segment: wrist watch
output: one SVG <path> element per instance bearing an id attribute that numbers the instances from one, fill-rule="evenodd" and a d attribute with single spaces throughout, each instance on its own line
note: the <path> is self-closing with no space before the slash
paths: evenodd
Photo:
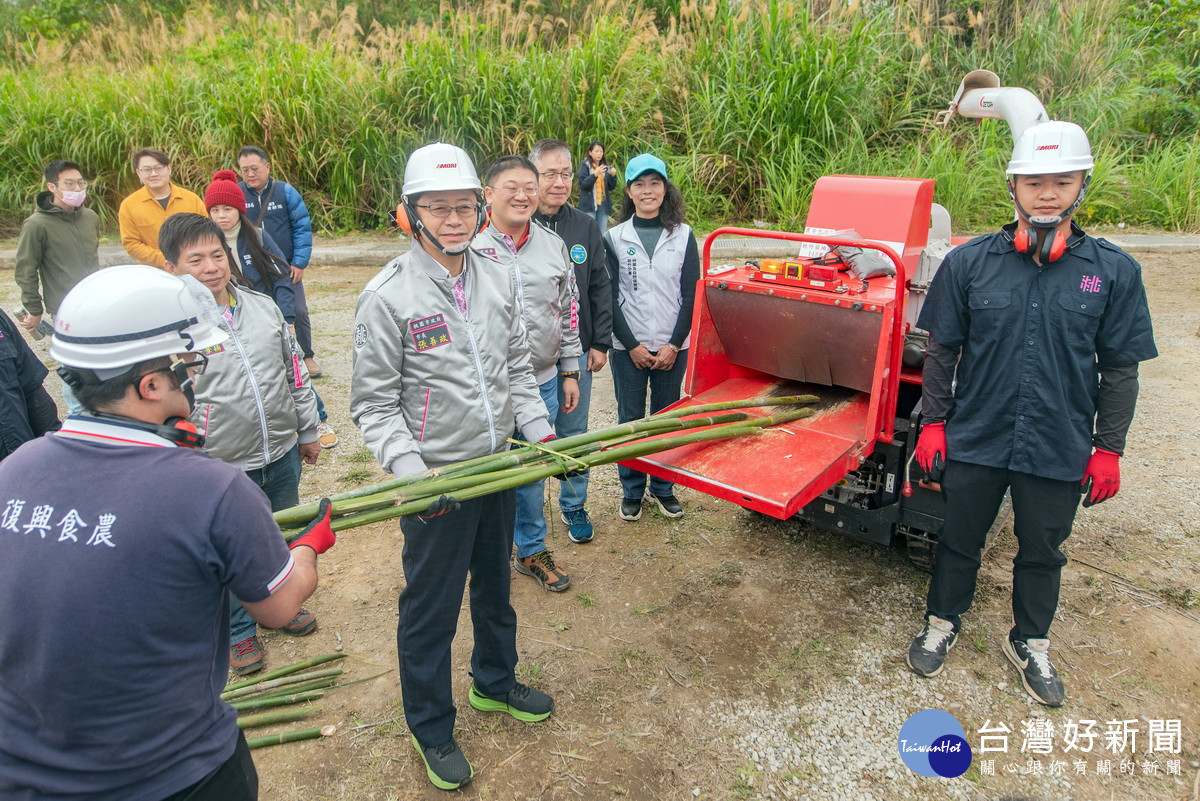
<path id="1" fill-rule="evenodd" d="M 575 371 L 564 371 L 559 373 L 560 377 L 565 378 L 570 378 L 574 379 L 578 381 L 580 378 L 581 372 L 577 370 Z"/>

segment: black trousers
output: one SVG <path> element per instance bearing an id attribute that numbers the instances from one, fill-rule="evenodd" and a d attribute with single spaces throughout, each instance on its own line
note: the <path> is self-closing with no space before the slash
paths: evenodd
<path id="1" fill-rule="evenodd" d="M 239 731 L 235 751 L 228 760 L 199 782 L 167 797 L 164 801 L 258 801 L 258 776 L 244 735 Z"/>
<path id="2" fill-rule="evenodd" d="M 1053 480 L 1024 473 L 949 460 L 942 483 L 946 503 L 945 520 L 938 545 L 936 563 L 927 599 L 927 613 L 951 621 L 958 631 L 961 617 L 971 606 L 986 535 L 994 521 L 1006 489 L 1010 489 L 1014 515 L 1014 529 L 1019 548 L 1013 560 L 1012 635 L 1021 640 L 1047 637 L 1058 602 L 1062 567 L 1068 562 L 1059 548 L 1070 534 L 1081 496 L 1078 482 Z"/>
<path id="3" fill-rule="evenodd" d="M 425 521 L 411 515 L 400 518 L 405 540 L 401 556 L 407 585 L 400 594 L 397 635 L 402 697 L 408 727 L 422 747 L 436 747 L 452 739 L 456 712 L 452 697 L 451 652 L 468 572 L 470 608 L 474 637 L 471 667 L 475 685 L 486 695 L 503 696 L 515 686 L 516 646 L 516 614 L 510 602 L 511 560 L 515 514 L 515 490 L 509 490 L 462 502 L 460 510 Z"/>

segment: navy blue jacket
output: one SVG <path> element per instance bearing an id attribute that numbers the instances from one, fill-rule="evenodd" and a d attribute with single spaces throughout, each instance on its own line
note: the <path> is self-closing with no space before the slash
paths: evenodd
<path id="1" fill-rule="evenodd" d="M 1065 481 L 1079 481 L 1092 450 L 1100 369 L 1134 365 L 1157 355 L 1140 265 L 1112 243 L 1083 235 L 1059 260 L 1040 266 L 1029 256 L 1015 252 L 1010 235 L 1002 232 L 976 238 L 950 252 L 937 272 L 917 323 L 939 344 L 961 351 L 953 402 L 946 424 L 948 458 Z"/>
<path id="2" fill-rule="evenodd" d="M 260 232 L 260 239 L 265 250 L 280 260 L 279 268 L 288 274 L 282 276 L 276 271 L 273 283 L 268 283 L 262 269 L 270 269 L 270 265 L 258 265 L 254 263 L 245 241 L 246 233 L 244 229 L 239 231 L 237 243 L 240 270 L 245 278 L 250 281 L 253 289 L 274 299 L 288 324 L 295 323 L 295 291 L 288 268 L 288 263 L 281 250 L 270 234 L 265 231 Z"/>
<path id="3" fill-rule="evenodd" d="M 592 170 L 592 166 L 589 160 L 585 158 L 577 173 L 577 178 L 580 188 L 579 210 L 592 215 L 596 210 L 593 190 L 597 179 Z M 616 186 L 616 176 L 605 174 L 605 194 L 601 209 L 607 214 L 611 216 L 613 210 L 612 193 Z"/>
<path id="4" fill-rule="evenodd" d="M 4 312 L 0 310 L 0 460 L 4 459 L 24 443 L 60 427 L 56 405 L 42 385 L 48 371 L 24 340 L 16 325 Z"/>
<path id="5" fill-rule="evenodd" d="M 300 268 L 308 267 L 312 252 L 312 229 L 309 213 L 299 193 L 289 184 L 272 178 L 268 180 L 261 193 L 249 188 L 243 180 L 238 185 L 242 188 L 246 203 L 246 215 L 259 229 L 269 233 L 278 246 L 288 264 Z"/>

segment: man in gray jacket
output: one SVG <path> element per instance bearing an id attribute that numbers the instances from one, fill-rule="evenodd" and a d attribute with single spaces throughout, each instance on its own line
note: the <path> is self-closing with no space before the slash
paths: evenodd
<path id="1" fill-rule="evenodd" d="M 572 313 L 577 295 L 574 276 L 563 240 L 555 233 L 530 221 L 538 205 L 538 175 L 533 165 L 521 156 L 504 156 L 491 165 L 486 176 L 485 198 L 491 210 L 490 225 L 475 237 L 474 246 L 483 253 L 494 257 L 507 267 L 530 346 L 532 368 L 552 424 L 559 414 L 559 379 L 563 378 L 563 413 L 571 413 L 578 404 L 581 350 L 577 315 Z M 544 480 L 517 487 L 517 513 L 514 537 L 517 553 L 513 563 L 517 571 L 534 579 L 544 588 L 556 593 L 570 587 L 570 575 L 556 562 L 546 543 L 547 528 L 544 512 Z"/>
<path id="2" fill-rule="evenodd" d="M 222 313 L 226 341 L 202 353 L 208 360 L 204 381 L 197 386 L 195 407 L 189 418 L 206 440 L 205 450 L 217 458 L 244 471 L 266 494 L 273 512 L 298 505 L 301 462 L 316 464 L 319 454 L 317 401 L 295 339 L 273 299 L 231 282 L 231 260 L 222 231 L 216 223 L 200 214 L 180 213 L 167 218 L 159 232 L 158 244 L 169 273 L 192 275 L 210 290 Z M 256 672 L 266 664 L 254 620 L 237 599 L 231 599 L 230 668 L 239 675 Z M 281 629 L 291 636 L 305 636 L 317 628 L 317 618 L 303 609 Z"/>
<path id="3" fill-rule="evenodd" d="M 502 451 L 515 426 L 534 443 L 553 436 L 532 372 L 525 331 L 505 268 L 468 247 L 485 220 L 481 185 L 468 154 L 453 145 L 437 143 L 417 149 L 406 164 L 398 223 L 414 236 L 413 248 L 384 267 L 359 297 L 354 335 L 351 413 L 373 455 L 396 475 L 409 475 L 436 466 Z M 524 722 L 542 721 L 554 711 L 551 697 L 516 681 L 516 615 L 509 600 L 515 493 L 511 490 L 459 503 L 445 496 L 422 515 L 401 517 L 405 587 L 400 596 L 397 636 L 403 706 L 415 748 L 424 760 L 430 780 L 441 789 L 457 789 L 472 780 L 473 770 L 453 739 L 455 714 L 449 659 L 468 571 L 471 575 L 470 604 L 474 635 L 469 703 L 479 711 L 503 711 Z"/>

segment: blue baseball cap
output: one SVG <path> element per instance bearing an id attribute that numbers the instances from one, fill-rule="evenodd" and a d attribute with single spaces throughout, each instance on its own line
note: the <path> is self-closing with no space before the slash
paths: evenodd
<path id="1" fill-rule="evenodd" d="M 648 153 L 643 153 L 630 160 L 627 164 L 625 172 L 625 183 L 631 183 L 646 172 L 655 172 L 667 179 L 667 171 L 665 163 L 660 158 Z"/>

